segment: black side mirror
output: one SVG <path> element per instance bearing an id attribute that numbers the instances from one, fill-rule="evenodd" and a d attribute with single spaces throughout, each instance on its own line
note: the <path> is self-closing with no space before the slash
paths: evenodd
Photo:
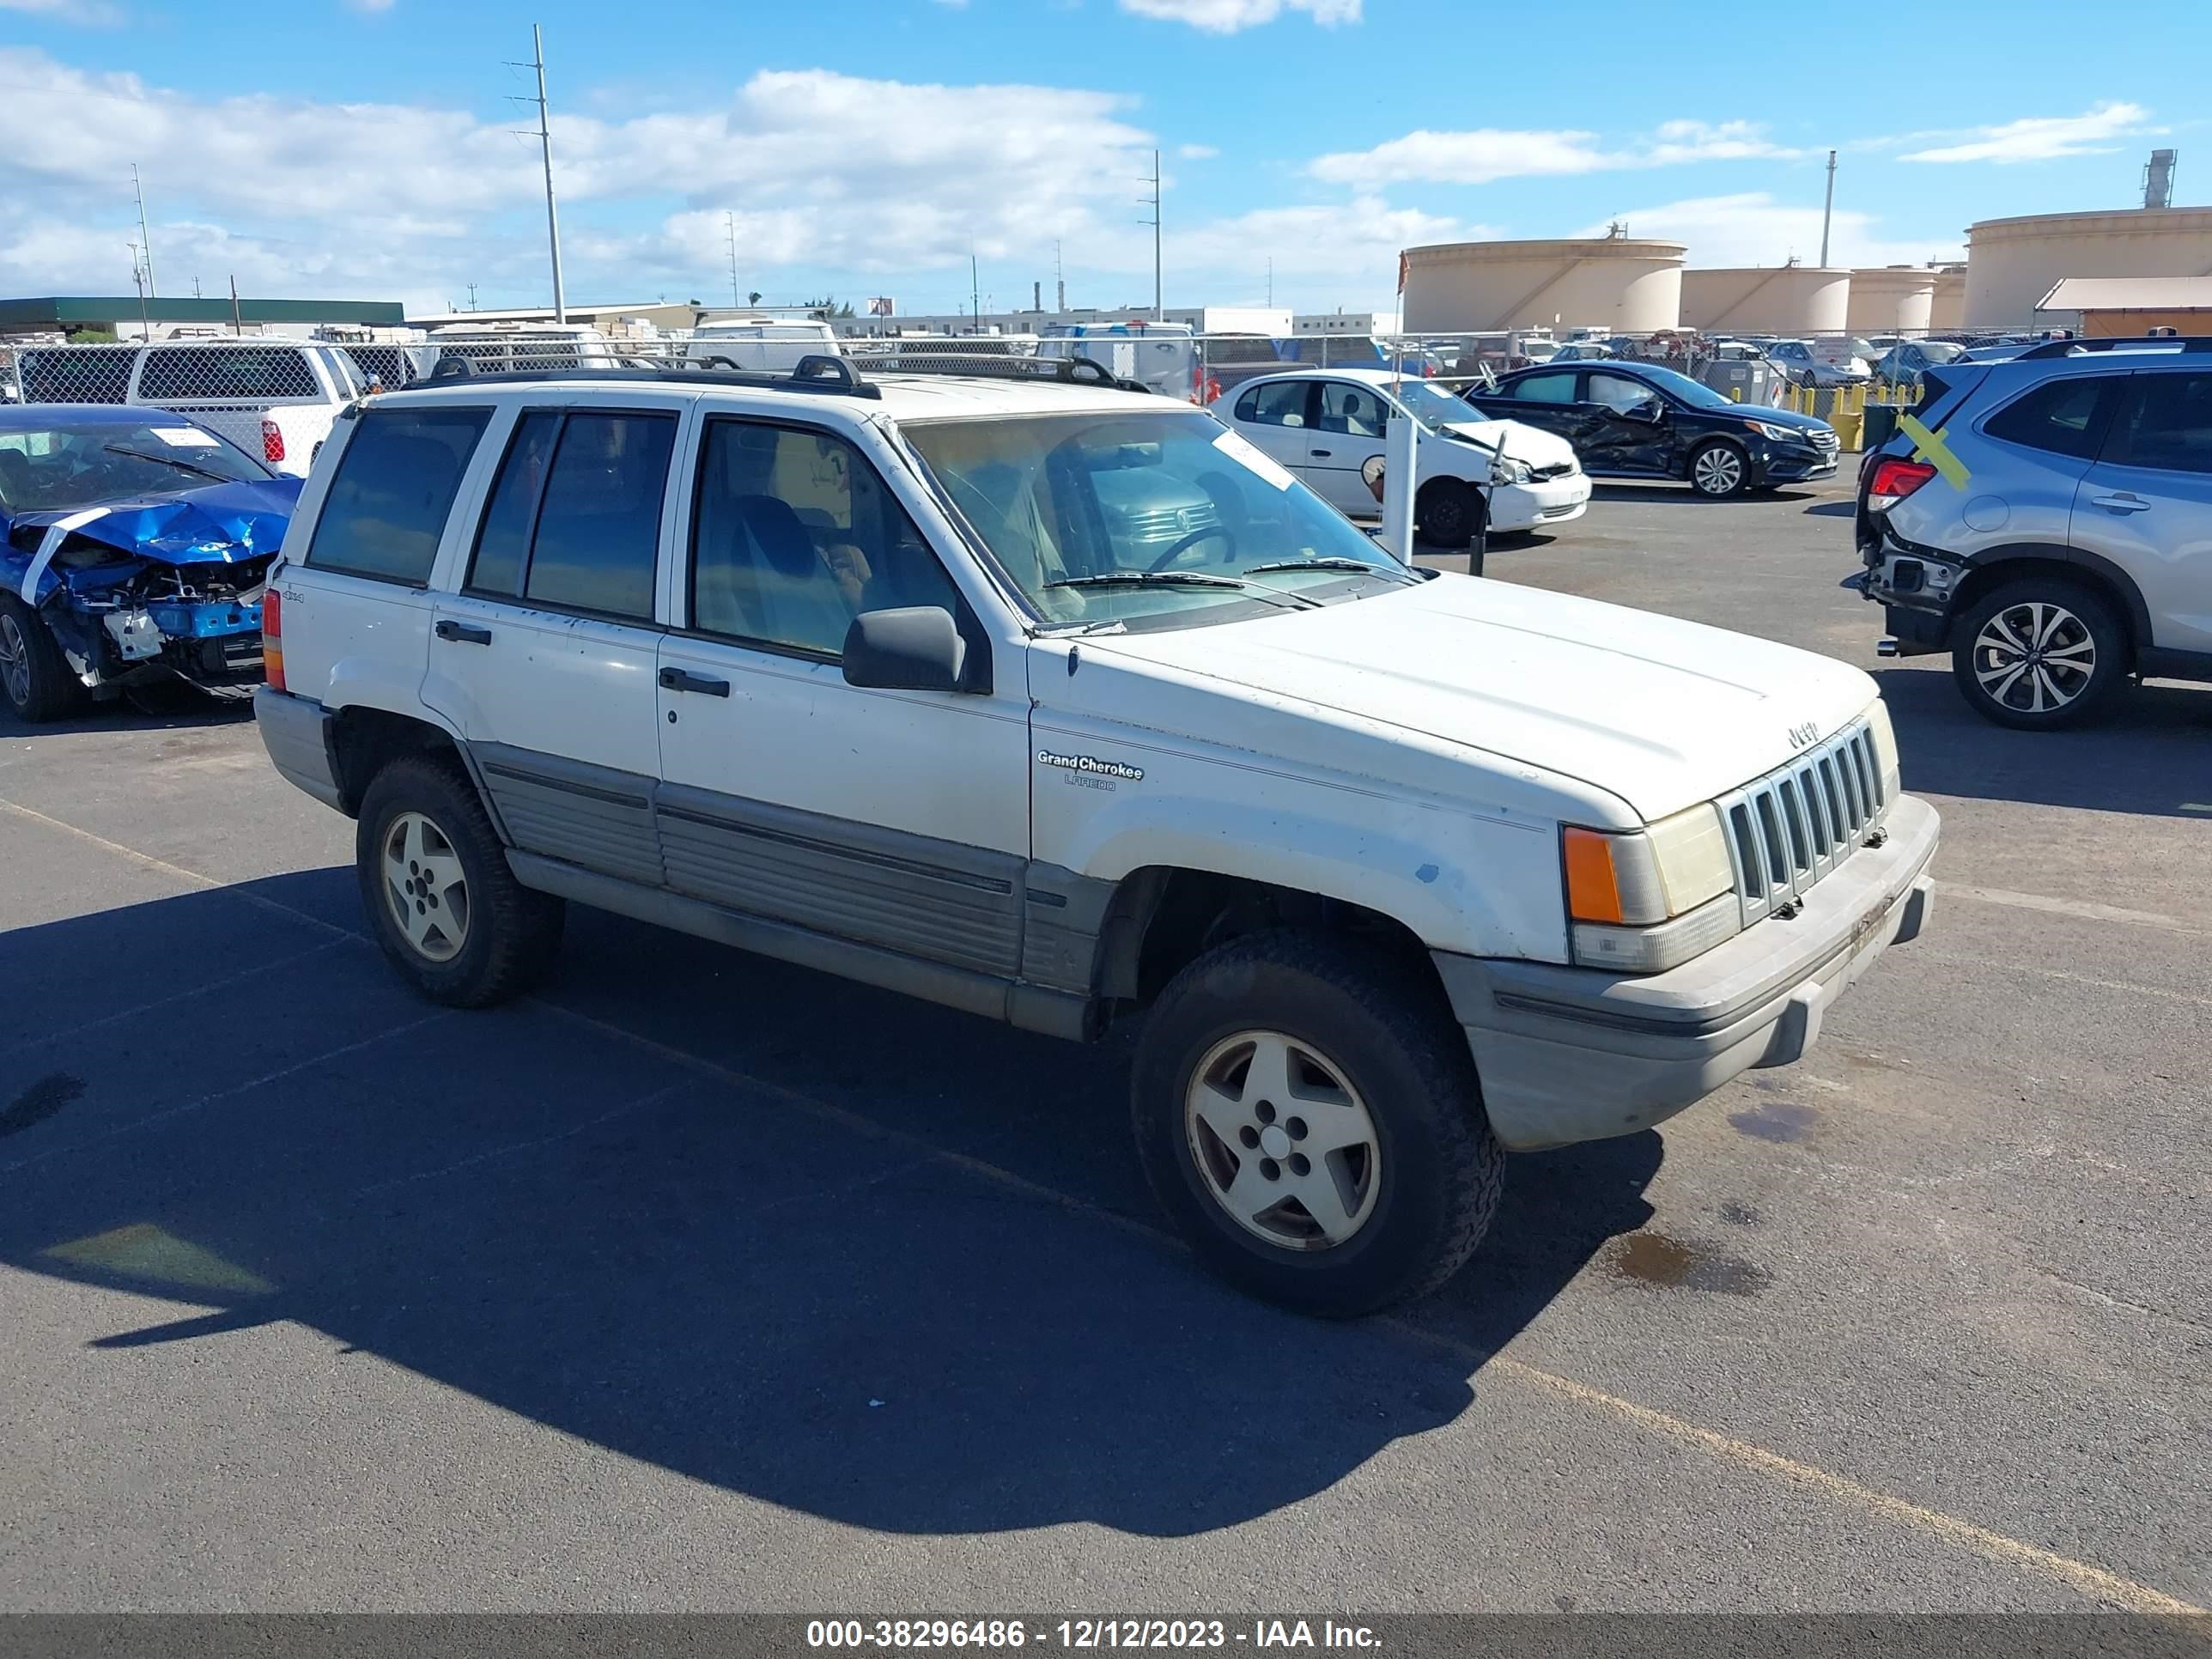
<path id="1" fill-rule="evenodd" d="M 939 605 L 874 611 L 854 617 L 843 644 L 842 674 L 848 684 L 862 688 L 954 692 L 962 690 L 966 662 L 966 646 L 950 612 Z"/>

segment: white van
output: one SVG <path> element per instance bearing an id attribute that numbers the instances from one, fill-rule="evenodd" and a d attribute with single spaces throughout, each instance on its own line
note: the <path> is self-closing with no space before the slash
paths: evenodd
<path id="1" fill-rule="evenodd" d="M 692 331 L 684 343 L 684 359 L 705 368 L 788 374 L 805 356 L 840 356 L 840 345 L 830 324 L 818 319 L 757 317 L 707 323 Z"/>
<path id="2" fill-rule="evenodd" d="M 363 377 L 343 349 L 325 343 L 265 337 L 230 337 L 156 343 L 40 347 L 19 353 L 18 371 L 22 402 L 150 405 L 191 416 L 281 473 L 304 477 L 341 411 L 366 391 Z"/>
<path id="3" fill-rule="evenodd" d="M 489 325 L 456 324 L 430 331 L 425 338 L 431 357 L 427 373 L 434 374 L 438 362 L 450 356 L 467 361 L 474 374 L 540 373 L 566 369 L 622 368 L 633 365 L 605 333 L 596 327 L 584 325 L 504 323 Z"/>
<path id="4" fill-rule="evenodd" d="M 1208 402 L 1204 360 L 1191 327 L 1187 324 L 1140 321 L 1125 324 L 1047 324 L 1040 331 L 1037 356 L 1061 359 L 1090 357 L 1121 380 L 1139 382 L 1155 392 L 1202 404 Z"/>

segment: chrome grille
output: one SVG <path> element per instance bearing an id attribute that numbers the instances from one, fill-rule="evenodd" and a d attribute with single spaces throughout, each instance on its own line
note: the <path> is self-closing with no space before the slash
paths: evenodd
<path id="1" fill-rule="evenodd" d="M 1881 772 L 1869 723 L 1863 718 L 1765 776 L 1718 799 L 1735 868 L 1735 887 L 1746 925 L 1795 900 L 1848 859 L 1886 813 Z"/>

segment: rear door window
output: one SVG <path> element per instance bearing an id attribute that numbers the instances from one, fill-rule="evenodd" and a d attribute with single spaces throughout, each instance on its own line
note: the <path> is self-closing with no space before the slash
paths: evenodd
<path id="1" fill-rule="evenodd" d="M 472 591 L 555 608 L 645 622 L 653 620 L 660 520 L 678 422 L 674 413 L 580 410 L 527 411 L 518 423 L 479 531 L 467 585 Z"/>
<path id="2" fill-rule="evenodd" d="M 2115 424 L 2104 459 L 2108 464 L 2193 473 L 2212 473 L 2212 372 L 2148 373 L 2135 374 L 2124 411 Z"/>
<path id="3" fill-rule="evenodd" d="M 2070 458 L 2087 459 L 2096 454 L 2118 391 L 2127 377 L 2118 375 L 2062 377 L 2034 388 L 1984 420 L 1981 430 L 1989 437 Z"/>
<path id="4" fill-rule="evenodd" d="M 1594 372 L 1589 374 L 1587 400 L 1604 405 L 1617 413 L 1624 413 L 1630 410 L 1656 401 L 1656 394 L 1650 386 L 1641 380 L 1619 374 Z"/>
<path id="5" fill-rule="evenodd" d="M 445 526 L 471 458 L 491 414 L 489 408 L 441 406 L 369 410 L 362 415 L 339 460 L 303 562 L 306 567 L 420 587 L 427 584 Z"/>
<path id="6" fill-rule="evenodd" d="M 324 395 L 304 352 L 297 347 L 248 345 L 151 349 L 140 379 L 138 398 L 150 402 L 320 400 Z"/>

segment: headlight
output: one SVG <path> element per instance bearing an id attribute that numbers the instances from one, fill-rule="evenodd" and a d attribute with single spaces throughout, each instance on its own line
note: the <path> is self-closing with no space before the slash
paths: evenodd
<path id="1" fill-rule="evenodd" d="M 1900 771 L 1899 753 L 1891 720 L 1884 701 L 1878 697 L 1869 712 L 1870 731 L 1880 769 L 1883 805 L 1893 802 L 1900 792 Z"/>
<path id="2" fill-rule="evenodd" d="M 1756 420 L 1750 420 L 1746 423 L 1753 431 L 1771 441 L 1786 442 L 1802 441 L 1803 434 L 1792 428 Z"/>
<path id="3" fill-rule="evenodd" d="M 1653 974 L 1680 964 L 1741 930 L 1741 909 L 1735 898 L 1734 869 L 1719 811 L 1708 802 L 1637 832 L 1615 833 L 1569 827 L 1563 832 L 1562 854 L 1573 958 L 1578 964 Z"/>
<path id="4" fill-rule="evenodd" d="M 1509 458 L 1500 457 L 1492 465 L 1490 475 L 1492 483 L 1504 485 L 1523 484 L 1531 481 L 1533 475 L 1531 468 L 1524 462 Z"/>

